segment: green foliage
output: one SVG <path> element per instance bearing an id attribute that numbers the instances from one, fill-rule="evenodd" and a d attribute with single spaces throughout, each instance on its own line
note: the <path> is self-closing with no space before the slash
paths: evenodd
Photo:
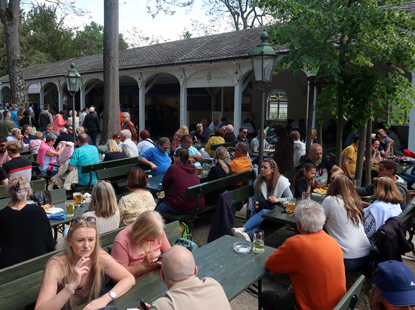
<path id="1" fill-rule="evenodd" d="M 72 29 L 65 26 L 63 17 L 59 18 L 57 12 L 57 7 L 43 4 L 33 7 L 28 13 L 21 12 L 21 23 L 19 31 L 22 62 L 24 67 L 34 65 L 41 64 L 79 57 L 102 53 L 103 49 L 103 26 L 92 21 L 89 25 L 85 26 L 83 30 Z M 5 76 L 8 72 L 4 33 L 2 24 L 0 24 L 0 76 Z M 127 49 L 128 45 L 121 34 L 119 36 L 119 50 Z"/>
<path id="2" fill-rule="evenodd" d="M 415 93 L 409 89 L 410 83 L 401 67 L 409 71 L 415 70 L 415 17 L 405 11 L 394 8 L 383 8 L 378 5 L 378 1 L 368 0 L 339 0 L 333 1 L 311 0 L 259 0 L 258 4 L 266 10 L 271 11 L 275 19 L 281 21 L 268 31 L 273 44 L 284 45 L 290 49 L 278 62 L 278 68 L 292 68 L 296 73 L 305 68 L 311 71 L 318 69 L 317 81 L 322 90 L 318 100 L 318 110 L 330 110 L 333 114 L 337 114 L 337 103 L 342 102 L 345 118 L 353 121 L 355 127 L 361 126 L 369 119 L 386 115 L 390 108 L 406 110 L 411 108 L 411 98 Z M 403 1 L 393 0 L 384 3 L 398 5 Z"/>

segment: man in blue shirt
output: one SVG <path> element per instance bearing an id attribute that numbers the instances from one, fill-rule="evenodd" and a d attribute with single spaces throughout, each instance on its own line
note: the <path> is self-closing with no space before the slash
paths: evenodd
<path id="1" fill-rule="evenodd" d="M 150 166 L 152 171 L 153 176 L 164 174 L 171 165 L 171 159 L 170 161 L 168 150 L 170 146 L 170 142 L 168 138 L 163 137 L 158 140 L 157 147 L 150 148 L 138 157 L 138 160 L 142 163 Z"/>
<path id="2" fill-rule="evenodd" d="M 99 158 L 98 149 L 94 146 L 88 145 L 88 138 L 87 134 L 83 133 L 78 136 L 78 143 L 79 147 L 73 153 L 69 163 L 68 170 L 71 171 L 76 167 L 78 168 L 78 184 L 82 186 L 88 186 L 90 179 L 90 173 L 81 173 L 82 166 L 90 164 L 94 164 L 99 163 Z M 97 180 L 95 172 L 92 175 L 91 185 L 95 184 Z"/>
<path id="3" fill-rule="evenodd" d="M 193 146 L 192 145 L 192 136 L 190 135 L 183 135 L 181 139 L 181 144 L 176 150 L 180 148 L 184 148 L 188 150 L 189 152 L 189 158 L 190 162 L 194 164 L 196 168 L 202 167 L 201 166 L 201 162 L 203 162 L 204 158 L 202 154 Z"/>
<path id="4" fill-rule="evenodd" d="M 15 123 L 16 127 L 18 127 L 18 108 L 17 104 L 12 104 L 12 108 L 10 110 L 11 114 L 11 118 Z"/>

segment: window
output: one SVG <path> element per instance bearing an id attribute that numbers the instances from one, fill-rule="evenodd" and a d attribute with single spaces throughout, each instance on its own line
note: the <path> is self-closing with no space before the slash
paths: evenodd
<path id="1" fill-rule="evenodd" d="M 272 91 L 268 99 L 268 118 L 266 119 L 282 120 L 286 120 L 287 119 L 288 111 L 288 99 L 286 93 L 281 90 L 277 89 Z"/>

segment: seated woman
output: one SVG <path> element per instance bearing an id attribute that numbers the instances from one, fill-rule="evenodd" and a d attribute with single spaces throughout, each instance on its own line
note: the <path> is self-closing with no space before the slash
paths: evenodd
<path id="1" fill-rule="evenodd" d="M 221 144 L 225 143 L 225 141 L 223 137 L 224 134 L 222 129 L 220 128 L 215 128 L 214 133 L 214 134 L 208 141 L 204 149 L 209 155 L 211 157 L 215 156 L 214 155 L 214 150 L 211 150 L 211 146 L 217 144 Z"/>
<path id="2" fill-rule="evenodd" d="M 402 212 L 400 205 L 402 201 L 402 196 L 393 180 L 388 177 L 381 177 L 374 180 L 374 193 L 376 200 L 368 207 L 364 209 L 365 221 L 364 228 L 366 234 L 372 244 L 374 241 L 374 236 L 377 230 L 391 217 L 397 216 Z"/>
<path id="3" fill-rule="evenodd" d="M 112 186 L 109 182 L 101 181 L 97 181 L 93 188 L 92 192 L 91 201 L 88 207 L 88 212 L 84 213 L 84 217 L 92 216 L 96 217 L 96 224 L 97 230 L 99 235 L 119 228 L 120 220 L 120 212 L 117 205 L 117 202 L 114 190 Z"/>
<path id="4" fill-rule="evenodd" d="M 43 136 L 42 132 L 38 131 L 34 134 L 34 139 L 29 142 L 29 149 L 31 152 L 31 154 L 37 154 L 42 142 Z"/>
<path id="5" fill-rule="evenodd" d="M 284 202 L 293 197 L 290 187 L 290 183 L 288 179 L 279 173 L 278 167 L 275 161 L 270 158 L 266 158 L 261 166 L 260 174 L 254 184 L 254 196 L 253 198 L 255 210 L 253 211 L 253 215 L 245 224 L 245 225 L 239 228 L 232 228 L 232 232 L 235 237 L 241 238 L 250 241 L 254 231 L 259 229 L 260 225 L 264 220 L 262 214 L 269 212 L 273 205 L 279 202 Z"/>
<path id="6" fill-rule="evenodd" d="M 37 310 L 45 309 L 49 310 L 68 309 L 72 309 L 88 302 L 88 305 L 83 309 L 99 309 L 104 307 L 113 300 L 126 293 L 135 283 L 134 277 L 122 266 L 118 263 L 105 251 L 100 248 L 98 238 L 95 221 L 96 217 L 75 217 L 72 222 L 67 237 L 67 242 L 65 251 L 54 256 L 48 261 L 43 277 L 42 283 L 35 308 Z M 112 279 L 116 284 L 109 292 L 100 296 L 101 292 L 103 275 L 105 275 Z"/>
<path id="7" fill-rule="evenodd" d="M 189 135 L 189 131 L 187 126 L 183 125 L 175 132 L 172 142 L 170 146 L 170 153 L 172 154 L 176 151 L 177 147 L 181 144 L 181 137 L 184 135 Z"/>
<path id="8" fill-rule="evenodd" d="M 155 144 L 150 137 L 150 132 L 147 130 L 142 130 L 139 135 L 141 141 L 137 144 L 138 154 L 139 156 L 145 152 L 146 150 L 155 146 Z"/>
<path id="9" fill-rule="evenodd" d="M 108 152 L 106 153 L 103 161 L 107 161 L 120 159 L 127 158 L 127 157 L 122 151 L 117 142 L 113 139 L 109 139 L 107 142 Z"/>
<path id="10" fill-rule="evenodd" d="M 147 185 L 147 179 L 145 174 L 142 169 L 137 167 L 138 168 L 132 168 L 128 171 L 127 178 L 127 186 L 131 193 L 127 195 L 122 197 L 119 202 L 120 216 L 120 226 L 126 226 L 133 223 L 141 213 L 150 210 L 154 210 L 156 204 L 153 197 L 149 191 L 144 190 Z"/>
<path id="11" fill-rule="evenodd" d="M 127 227 L 118 234 L 114 242 L 111 254 L 117 262 L 123 266 L 136 278 L 144 274 L 149 272 L 158 266 L 158 260 L 162 253 L 166 253 L 171 247 L 164 231 L 164 222 L 160 214 L 155 211 L 145 211 L 137 218 L 135 222 Z"/>
<path id="12" fill-rule="evenodd" d="M 205 181 L 210 181 L 222 178 L 228 176 L 232 175 L 231 168 L 228 163 L 229 159 L 229 154 L 225 147 L 220 146 L 215 150 L 214 157 L 216 161 L 216 165 L 211 168 L 207 177 Z M 222 189 L 217 191 L 211 192 L 204 195 L 206 204 L 209 205 L 217 204 L 219 197 L 226 189 Z"/>
<path id="13" fill-rule="evenodd" d="M 189 162 L 189 153 L 187 149 L 181 148 L 176 151 L 174 158 L 174 164 L 169 167 L 164 176 L 162 183 L 166 197 L 161 201 L 160 201 L 155 210 L 161 213 L 168 212 L 178 214 L 192 213 L 197 207 L 195 198 L 189 199 L 184 198 L 186 191 L 188 187 L 200 184 L 200 181 L 195 166 Z M 203 195 L 199 198 L 199 209 L 204 208 L 204 198 Z"/>
<path id="14" fill-rule="evenodd" d="M 326 218 L 325 227 L 329 235 L 336 239 L 343 252 L 344 262 L 346 270 L 355 270 L 367 264 L 369 260 L 370 243 L 364 231 L 363 225 L 364 219 L 364 214 L 360 198 L 354 188 L 353 182 L 346 175 L 339 175 L 330 183 L 326 197 L 322 202 L 322 206 L 325 212 Z"/>
<path id="15" fill-rule="evenodd" d="M 50 166 L 55 162 L 55 158 L 62 154 L 66 147 L 66 144 L 58 151 L 55 150 L 54 146 L 53 146 L 57 138 L 54 134 L 47 134 L 45 140 L 41 144 L 38 153 L 36 161 L 40 165 L 41 175 L 43 177 L 49 177 L 54 175 L 58 172 L 58 167 Z"/>
<path id="16" fill-rule="evenodd" d="M 0 269 L 42 255 L 51 251 L 55 250 L 54 242 L 49 220 L 46 215 L 45 210 L 36 205 L 27 205 L 27 199 L 31 193 L 30 185 L 27 179 L 21 176 L 12 176 L 7 187 L 8 194 L 11 199 L 11 206 L 6 207 L 0 211 Z"/>

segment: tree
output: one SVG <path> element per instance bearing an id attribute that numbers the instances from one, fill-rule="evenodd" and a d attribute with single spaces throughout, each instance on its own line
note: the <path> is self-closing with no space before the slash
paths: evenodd
<path id="1" fill-rule="evenodd" d="M 270 28 L 269 33 L 273 44 L 287 46 L 289 52 L 278 61 L 278 68 L 292 68 L 296 73 L 303 69 L 317 70 L 316 82 L 321 88 L 317 106 L 318 110 L 331 111 L 337 118 L 337 163 L 339 163 L 342 146 L 343 119 L 351 120 L 355 128 L 365 126 L 367 120 L 371 120 L 380 115 L 386 115 L 392 106 L 396 109 L 409 110 L 412 106 L 411 99 L 414 95 L 410 82 L 405 76 L 405 72 L 402 68 L 411 71 L 415 68 L 415 60 L 413 56 L 415 52 L 415 19 L 413 15 L 396 7 L 401 5 L 402 1 L 394 0 L 384 2 L 395 7 L 381 7 L 375 0 L 342 0 L 332 1 L 310 0 L 260 0 L 258 5 L 273 13 L 274 18 L 280 22 Z M 386 71 L 382 70 L 386 65 L 390 68 Z M 363 154 L 359 154 L 361 160 Z"/>
<path id="2" fill-rule="evenodd" d="M 211 17 L 210 24 L 222 24 L 224 17 L 229 20 L 232 27 L 236 31 L 265 25 L 270 19 L 270 14 L 265 10 L 258 7 L 255 0 L 203 0 L 203 6 L 206 10 L 206 15 Z M 154 17 L 161 12 L 165 13 L 167 15 L 172 15 L 175 13 L 174 8 L 187 8 L 191 9 L 195 2 L 195 0 L 154 0 L 152 1 L 148 1 L 147 9 L 150 14 Z"/>
<path id="3" fill-rule="evenodd" d="M 28 98 L 23 74 L 20 49 L 19 38 L 20 7 L 20 0 L 10 0 L 8 1 L 0 0 L 0 18 L 4 28 L 7 60 L 10 84 L 11 88 L 11 95 L 12 103 L 18 104 L 18 106 L 24 107 L 28 106 Z"/>

